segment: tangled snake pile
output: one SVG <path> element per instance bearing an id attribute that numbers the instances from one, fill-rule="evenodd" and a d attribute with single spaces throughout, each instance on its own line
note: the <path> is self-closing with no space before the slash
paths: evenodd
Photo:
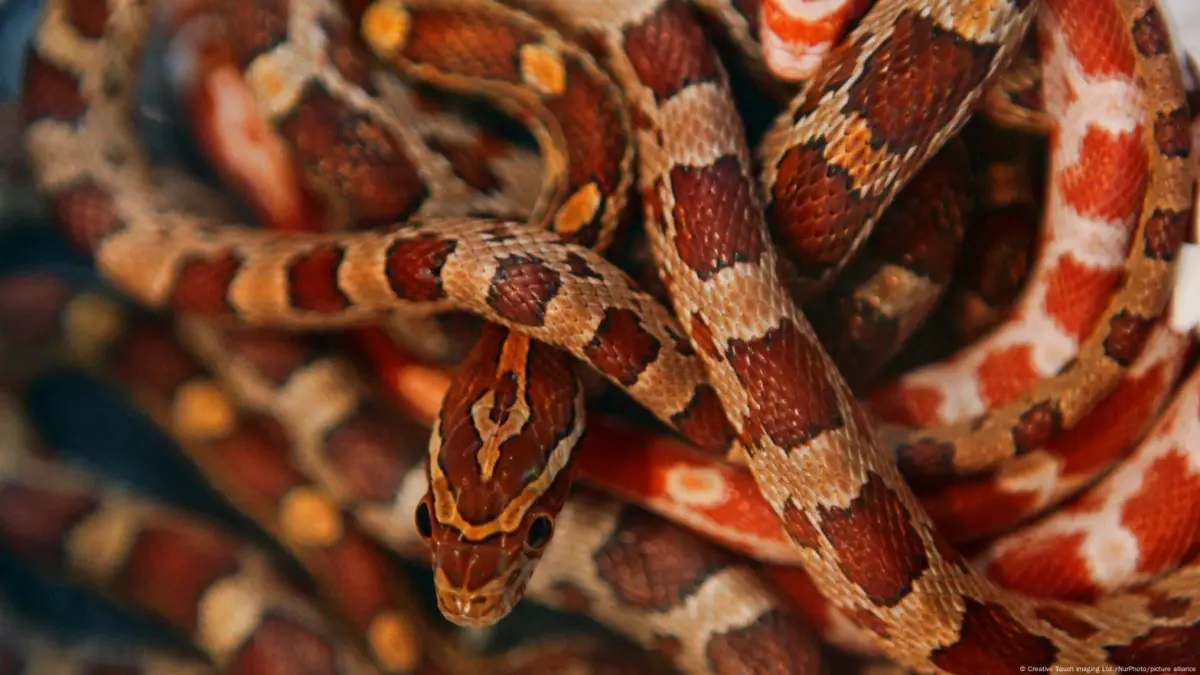
<path id="1" fill-rule="evenodd" d="M 26 68 L 24 139 L 34 177 L 70 241 L 90 254 L 110 296 L 40 272 L 0 278 L 6 374 L 18 388 L 36 352 L 92 368 L 117 381 L 216 487 L 297 561 L 314 583 L 304 592 L 256 545 L 199 519 L 62 465 L 23 427 L 14 397 L 0 404 L 0 547 L 160 619 L 200 651 L 192 657 L 146 650 L 120 658 L 145 672 L 564 672 L 660 672 L 664 659 L 683 672 L 819 672 L 818 639 L 918 672 L 1001 673 L 1102 665 L 1189 669 L 1200 662 L 1200 372 L 1189 372 L 1191 339 L 1167 325 L 1175 262 L 1193 219 L 1192 129 L 1182 70 L 1160 10 L 1152 0 L 891 0 L 808 3 L 801 0 L 521 0 L 519 9 L 487 0 L 163 0 L 46 0 Z M 522 596 L 595 617 L 651 652 L 637 655 L 591 640 L 547 642 L 500 655 L 467 655 L 425 618 L 385 549 L 432 562 L 439 612 L 463 626 L 501 622 Z M 208 166 L 239 203 L 213 198 L 211 186 L 153 168 L 132 121 L 151 36 L 167 44 L 162 70 Z M 744 60 L 758 95 L 790 97 L 753 154 L 719 51 L 721 39 Z M 897 375 L 883 368 L 905 340 L 934 342 L 940 308 L 971 322 L 974 340 L 948 357 Z M 977 210 L 1027 209 L 1017 222 L 967 234 L 971 145 L 1010 155 L 986 180 L 998 194 Z M 0 666 L 87 669 L 112 654 L 58 650 L 16 628 L 0 645 Z M 374 397 L 352 361 L 295 334 L 346 329 L 406 414 Z M 539 152 L 469 122 L 443 95 L 478 96 L 525 127 Z M 655 417 L 653 425 L 587 415 L 589 393 L 618 389 Z M 1050 148 L 1039 242 L 1030 235 L 1034 134 Z M 983 279 L 963 255 L 998 255 L 1007 283 Z M 402 346 L 457 365 L 453 376 L 403 355 Z M 621 226 L 643 221 L 642 240 Z"/>

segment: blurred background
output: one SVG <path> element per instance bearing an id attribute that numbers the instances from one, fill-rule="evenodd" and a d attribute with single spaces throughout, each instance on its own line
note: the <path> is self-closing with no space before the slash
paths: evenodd
<path id="1" fill-rule="evenodd" d="M 1184 47 L 1194 53 L 1200 50 L 1200 3 L 1195 0 L 1166 0 L 1166 4 L 1170 9 L 1183 36 Z"/>

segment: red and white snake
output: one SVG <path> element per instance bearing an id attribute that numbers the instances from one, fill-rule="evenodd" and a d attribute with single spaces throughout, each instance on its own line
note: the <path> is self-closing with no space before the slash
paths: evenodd
<path id="1" fill-rule="evenodd" d="M 865 410 L 853 397 L 792 297 L 808 300 L 828 284 L 865 240 L 881 210 L 961 125 L 991 80 L 1011 58 L 1035 12 L 1045 48 L 1046 112 L 1056 120 L 1048 228 L 1044 248 L 1014 319 L 952 364 L 958 376 L 931 370 L 932 392 L 907 380 L 872 400 L 871 410 L 892 421 L 935 428 L 884 428 L 903 469 L 918 479 L 977 472 L 1069 444 L 1102 402 L 1153 372 L 1158 384 L 1132 395 L 1153 411 L 1180 370 L 1188 341 L 1155 326 L 1167 305 L 1171 265 L 1190 219 L 1189 120 L 1177 64 L 1158 10 L 1150 3 L 880 1 L 833 53 L 768 134 L 762 148 L 763 178 L 757 182 L 723 70 L 687 4 L 668 0 L 624 4 L 530 2 L 602 55 L 632 112 L 632 129 L 617 108 L 582 125 L 575 116 L 618 100 L 585 54 L 540 28 L 541 23 L 486 2 L 380 2 L 360 8 L 363 37 L 379 57 L 420 80 L 481 93 L 532 125 L 552 176 L 532 212 L 569 236 L 603 220 L 615 227 L 631 155 L 593 120 L 616 120 L 637 141 L 638 178 L 653 255 L 674 311 L 669 311 L 591 250 L 523 223 L 458 217 L 412 220 L 403 229 L 285 236 L 229 226 L 182 210 L 152 178 L 127 120 L 149 7 L 112 1 L 104 16 L 80 3 L 51 3 L 30 62 L 26 135 L 37 175 L 73 238 L 93 250 L 100 270 L 120 290 L 151 307 L 299 330 L 373 323 L 390 314 L 466 310 L 515 331 L 478 344 L 474 352 L 494 379 L 474 380 L 462 373 L 438 424 L 453 446 L 453 431 L 481 435 L 466 439 L 458 467 L 434 454 L 430 499 L 424 507 L 431 539 L 450 532 L 485 544 L 442 548 L 437 559 L 442 609 L 464 621 L 494 621 L 505 614 L 529 577 L 532 560 L 478 567 L 497 528 L 515 536 L 502 546 L 595 585 L 584 560 L 609 540 L 603 517 L 577 518 L 573 506 L 558 519 L 554 546 L 545 546 L 573 470 L 566 458 L 582 427 L 582 393 L 567 364 L 539 341 L 574 354 L 702 448 L 723 450 L 736 437 L 765 506 L 774 512 L 780 562 L 800 563 L 840 617 L 864 631 L 889 658 L 916 670 L 1005 672 L 1018 665 L 1165 664 L 1199 642 L 1193 562 L 1135 592 L 1107 596 L 1090 605 L 1032 600 L 987 583 L 950 548 L 896 468 Z M 319 2 L 250 8 L 242 45 L 229 59 L 243 69 L 267 116 L 300 148 L 301 173 L 339 175 L 339 167 L 361 166 L 361 155 L 324 162 L 328 144 L 313 134 L 320 117 L 378 154 L 401 154 L 368 141 L 388 125 L 362 88 L 371 83 L 343 51 L 335 10 Z M 526 410 L 539 367 L 570 388 L 558 412 Z M 367 219 L 408 216 L 417 198 L 384 205 Z M 275 227 L 304 210 L 257 205 Z M 172 21 L 186 32 L 207 8 L 186 7 Z M 1173 531 L 1165 546 L 1193 548 L 1189 523 Z M 511 474 L 514 487 L 475 478 Z M 686 647 L 702 670 L 704 643 Z M 1179 426 L 1157 426 L 1150 435 L 1171 437 Z M 674 640 L 708 640 L 709 630 Z M 469 37 L 438 42 L 439 31 Z"/>

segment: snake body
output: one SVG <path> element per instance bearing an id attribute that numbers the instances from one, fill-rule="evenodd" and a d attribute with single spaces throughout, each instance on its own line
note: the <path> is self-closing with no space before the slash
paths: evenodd
<path id="1" fill-rule="evenodd" d="M 1031 600 L 988 583 L 955 554 L 922 509 L 868 418 L 793 301 L 822 291 L 865 241 L 883 209 L 965 121 L 972 106 L 1011 58 L 1036 13 L 1059 48 L 1079 56 L 1094 48 L 1115 81 L 1137 82 L 1129 113 L 1133 130 L 1118 162 L 1144 181 L 1128 191 L 1141 200 L 1119 284 L 1090 327 L 1081 328 L 1075 358 L 1032 387 L 1007 397 L 977 419 L 944 421 L 934 428 L 885 430 L 906 472 L 931 477 L 979 471 L 1048 444 L 1077 425 L 1130 372 L 1166 304 L 1171 266 L 1190 218 L 1189 130 L 1179 73 L 1159 11 L 1146 0 L 1112 0 L 1085 12 L 1070 0 L 883 0 L 868 12 L 764 139 L 761 181 L 756 178 L 722 67 L 688 4 L 675 0 L 567 3 L 542 0 L 533 3 L 601 53 L 631 110 L 641 198 L 653 253 L 673 310 L 669 310 L 592 249 L 525 222 L 422 215 L 393 230 L 285 235 L 242 228 L 180 209 L 149 172 L 128 123 L 136 59 L 148 27 L 148 7 L 118 0 L 103 14 L 69 2 L 52 2 L 40 26 L 28 74 L 27 141 L 40 185 L 49 193 L 72 239 L 93 251 L 99 271 L 123 292 L 148 307 L 298 330 L 364 325 L 395 315 L 467 310 L 511 331 L 488 362 L 539 343 L 560 348 L 597 371 L 695 444 L 712 451 L 740 442 L 746 466 L 787 537 L 786 543 L 824 598 L 892 659 L 913 669 L 952 672 L 1002 671 L 1016 667 L 1169 662 L 1178 645 L 1196 643 L 1195 564 L 1151 584 L 1153 594 L 1186 600 L 1186 609 L 1166 615 L 1147 607 L 1146 592 L 1110 595 L 1091 605 Z M 468 90 L 492 76 L 502 106 L 534 90 L 557 92 L 579 52 L 484 2 L 465 2 L 448 12 L 436 5 L 382 0 L 362 12 L 363 36 L 378 56 L 444 85 Z M 534 210 L 573 233 L 621 212 L 620 199 L 598 208 L 619 183 L 551 164 L 552 189 Z M 487 45 L 500 53 L 458 62 L 426 41 L 435 27 L 463 18 L 492 17 Z M 285 112 L 305 90 L 303 78 L 281 82 L 272 105 Z M 316 22 L 315 3 L 298 2 L 290 20 Z M 595 528 L 549 550 L 583 550 Z M 540 514 L 533 511 L 520 529 L 523 540 Z M 544 136 L 566 124 L 542 120 Z M 435 73 L 419 63 L 447 59 Z M 548 140 L 543 156 L 563 159 Z M 569 194 L 558 212 L 548 205 Z M 603 245 L 604 234 L 582 242 Z"/>
<path id="2" fill-rule="evenodd" d="M 407 672 L 441 662 L 452 672 L 477 672 L 478 667 L 513 669 L 570 661 L 592 673 L 630 667 L 614 655 L 603 658 L 595 653 L 604 645 L 577 644 L 575 658 L 565 659 L 570 645 L 540 645 L 492 660 L 451 659 L 454 648 L 427 627 L 387 568 L 361 540 L 362 533 L 406 557 L 428 562 L 429 555 L 411 515 L 427 491 L 420 435 L 397 425 L 368 395 L 368 388 L 349 361 L 329 356 L 275 332 L 228 333 L 193 320 L 170 326 L 125 310 L 111 300 L 44 276 L 5 278 L 0 293 L 8 302 L 0 321 L 46 317 L 13 348 L 59 344 L 73 358 L 127 386 L 140 406 L 239 507 L 293 552 L 321 588 L 326 607 L 352 619 L 356 633 L 365 636 L 365 655 L 383 672 Z M 773 654 L 793 672 L 811 672 L 817 662 L 814 642 L 748 564 L 720 548 L 644 512 L 592 491 L 577 495 L 557 513 L 560 536 L 569 544 L 553 548 L 530 593 L 539 602 L 576 611 L 585 603 L 589 613 L 648 648 L 662 649 L 668 639 L 673 660 L 688 673 L 712 670 L 714 661 L 734 668 L 761 653 Z M 89 557 L 88 539 L 74 536 L 77 520 L 62 521 L 43 501 L 12 512 L 12 528 L 0 530 L 0 544 L 16 549 L 28 531 L 46 541 L 59 541 L 67 555 Z M 196 591 L 176 598 L 175 604 L 194 604 L 207 632 L 220 631 L 226 620 L 220 584 L 206 586 L 199 573 Z M 221 653 L 205 642 L 197 643 L 214 661 L 222 662 L 230 648 L 254 645 L 255 626 L 237 623 L 246 633 L 228 636 Z M 666 551 L 695 565 L 660 565 L 651 551 Z M 10 475 L 15 502 L 26 473 L 16 470 Z M 355 592 L 335 593 L 352 570 Z M 159 609 L 134 597 L 131 604 L 157 614 Z M 127 564 L 153 565 L 152 558 L 139 554 Z M 117 508 L 110 530 L 123 523 Z M 737 598 L 738 612 L 721 609 Z M 49 465 L 38 474 L 55 479 Z M 18 527 L 21 519 L 32 519 L 33 527 Z M 213 362 L 211 372 L 200 361 Z"/>
<path id="3" fill-rule="evenodd" d="M 888 456 L 881 451 L 865 418 L 779 282 L 765 227 L 752 216 L 719 222 L 687 214 L 688 203 L 670 186 L 721 166 L 744 167 L 725 180 L 749 179 L 745 153 L 728 147 L 728 135 L 714 134 L 708 156 L 641 153 L 643 190 L 655 190 L 647 210 L 664 280 L 670 289 L 675 310 L 705 365 L 710 380 L 747 450 L 749 468 L 794 542 L 812 552 L 804 564 L 817 586 L 841 611 L 866 623 L 880 638 L 890 656 L 914 668 L 933 666 L 947 670 L 1013 663 L 1012 642 L 1002 647 L 963 627 L 977 623 L 1036 644 L 1045 661 L 1094 663 L 1102 658 L 1082 642 L 1056 641 L 1038 621 L 1019 617 L 1035 608 L 977 582 L 939 540 Z M 931 109 L 948 118 L 923 133 L 906 126 L 901 137 L 915 162 L 906 166 L 881 159 L 855 164 L 857 190 L 885 204 L 937 143 L 937 136 L 955 124 L 954 111 L 934 105 Z M 794 126 L 777 126 L 777 137 L 805 138 L 806 122 L 821 130 L 820 111 L 839 108 L 839 95 L 867 82 L 851 73 L 846 80 L 827 84 L 819 79 L 791 110 L 814 109 Z M 878 5 L 847 39 L 854 46 L 858 35 L 889 35 L 903 25 L 919 31 L 917 15 L 903 13 L 903 3 Z M 668 120 L 673 103 L 713 83 L 693 84 L 694 76 L 677 89 L 629 96 L 650 120 Z M 1184 199 L 1167 207 L 1185 212 L 1188 207 L 1186 167 L 1170 144 L 1154 159 L 1174 166 L 1171 171 L 1152 171 L 1152 179 L 1167 179 Z M 1005 3 L 981 14 L 997 20 L 995 24 L 963 26 L 958 39 L 968 27 L 1002 34 L 1030 16 Z M 886 574 L 858 571 L 862 539 L 842 537 L 850 531 L 873 542 L 889 570 Z M 778 195 L 788 176 L 772 151 L 766 150 L 767 189 Z M 984 80 L 990 67 L 986 61 L 956 72 L 936 91 L 953 91 L 960 77 Z M 961 616 L 937 617 L 940 597 L 965 597 Z M 935 3 L 925 10 L 945 10 L 948 24 L 970 13 Z M 836 482 L 803 480 L 838 466 Z M 978 439 L 996 431 L 990 419 L 966 438 Z M 1143 218 L 1148 221 L 1161 198 L 1153 187 Z M 826 152 L 850 132 L 834 132 L 823 143 Z M 834 53 L 828 73 L 846 77 Z M 939 619 L 955 641 L 935 637 Z M 739 298 L 757 298 L 749 313 L 739 305 Z M 862 122 L 877 137 L 884 132 L 868 118 Z M 638 72 L 636 56 L 631 70 L 614 63 L 613 72 Z M 891 523 L 877 539 L 867 536 L 884 522 Z M 860 67 L 872 60 L 859 52 L 854 63 Z M 771 167 L 776 167 L 785 180 L 770 180 Z M 1161 311 L 1162 297 L 1147 313 L 1152 316 Z M 999 56 L 1011 45 L 1001 45 L 991 53 Z M 1171 110 L 1183 102 L 1178 89 Z M 1130 265 L 1129 288 L 1138 269 Z M 792 382 L 808 383 L 802 394 Z M 1162 268 L 1148 274 L 1161 280 Z M 871 55 L 885 61 L 886 50 Z M 887 153 L 887 136 L 878 152 Z M 860 234 L 849 232 L 850 245 Z M 962 85 L 976 92 L 979 84 Z"/>

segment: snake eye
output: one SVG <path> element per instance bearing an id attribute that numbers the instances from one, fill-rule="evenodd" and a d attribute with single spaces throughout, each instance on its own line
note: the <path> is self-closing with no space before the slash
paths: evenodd
<path id="1" fill-rule="evenodd" d="M 430 539 L 432 535 L 432 521 L 430 511 L 427 502 L 422 501 L 416 510 L 415 519 L 418 532 L 421 537 L 426 540 Z"/>
<path id="2" fill-rule="evenodd" d="M 538 550 L 546 546 L 550 539 L 553 532 L 553 522 L 550 517 L 543 515 L 539 515 L 533 522 L 528 532 L 526 540 L 526 544 L 530 549 Z"/>

